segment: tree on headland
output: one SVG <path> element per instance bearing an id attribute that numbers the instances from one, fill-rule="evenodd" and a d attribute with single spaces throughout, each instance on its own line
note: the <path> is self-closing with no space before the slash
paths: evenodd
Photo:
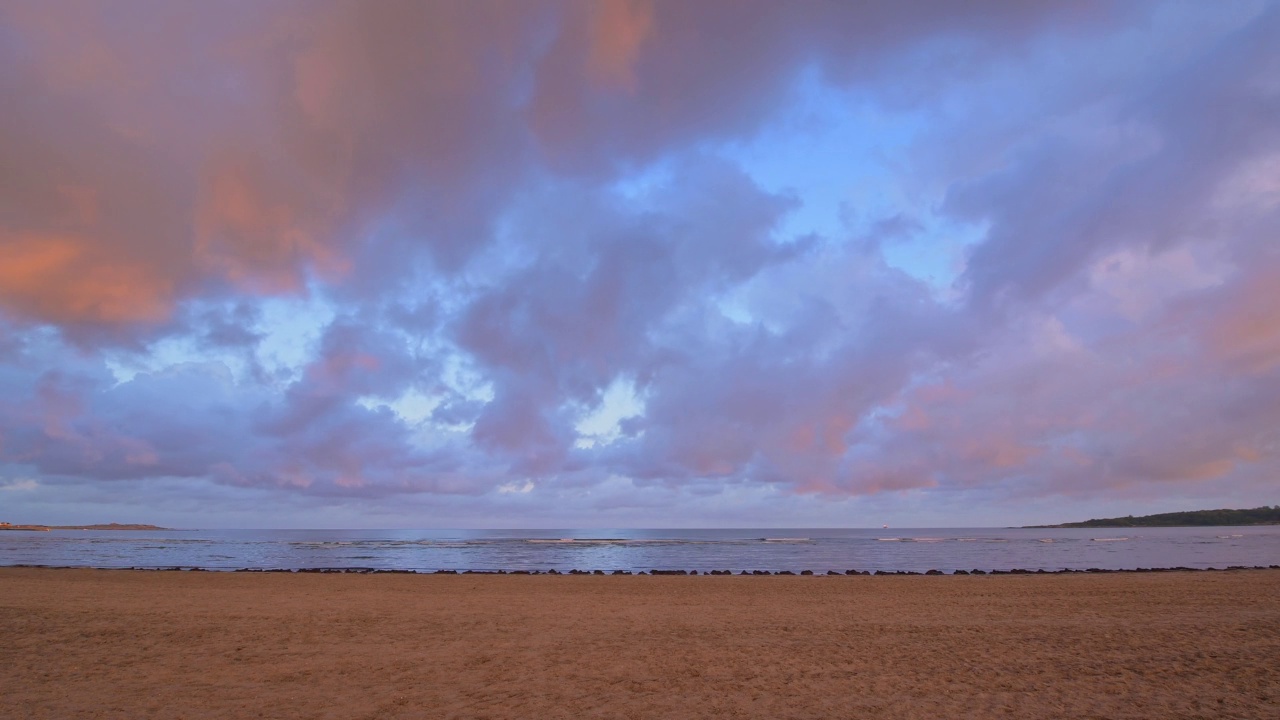
<path id="1" fill-rule="evenodd" d="M 1093 519 L 1082 522 L 1035 526 L 1030 527 L 1076 528 L 1107 527 L 1158 527 L 1271 525 L 1280 524 L 1280 505 L 1264 506 L 1248 509 L 1225 509 L 1192 511 L 1165 513 L 1135 517 L 1131 515 L 1117 518 Z"/>

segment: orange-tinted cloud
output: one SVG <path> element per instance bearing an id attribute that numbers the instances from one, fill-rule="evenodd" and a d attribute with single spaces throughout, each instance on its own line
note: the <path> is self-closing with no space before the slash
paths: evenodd
<path id="1" fill-rule="evenodd" d="M 144 267 L 113 261 L 96 238 L 76 235 L 30 235 L 15 237 L 0 236 L 0 302 L 23 313 L 55 322 L 85 322 L 118 323 L 157 322 L 168 317 L 173 293 L 173 283 L 165 277 L 149 274 Z"/>
<path id="2" fill-rule="evenodd" d="M 266 293 L 296 292 L 305 285 L 304 270 L 311 267 L 334 280 L 346 267 L 346 263 L 335 248 L 323 241 L 321 234 L 326 228 L 326 214 L 322 208 L 308 208 L 297 199 L 278 195 L 289 186 L 271 182 L 261 164 L 249 156 L 211 161 L 195 224 L 195 260 L 201 268 L 222 276 L 243 288 Z"/>
<path id="3" fill-rule="evenodd" d="M 1069 36 L 1053 3 L 810 3 L 631 0 L 512 2 L 103 3 L 51 1 L 4 5 L 0 88 L 0 362 L 66 363 L 10 319 L 154 337 L 187 322 L 174 345 L 214 336 L 214 315 L 247 361 L 276 341 L 258 297 L 300 292 L 317 279 L 338 316 L 319 345 L 287 371 L 187 368 L 119 383 L 104 368 L 54 433 L 37 433 L 30 417 L 5 420 L 3 441 L 48 473 L 84 477 L 210 477 L 216 482 L 373 494 L 395 487 L 482 489 L 535 476 L 540 490 L 576 473 L 601 471 L 660 485 L 740 486 L 851 496 L 924 487 L 1100 492 L 1127 484 L 1228 480 L 1275 467 L 1279 353 L 1271 164 L 1259 164 L 1228 189 L 1248 202 L 1219 203 L 1217 178 L 1278 142 L 1268 116 L 1276 21 L 1213 36 L 1202 58 L 1130 68 L 1120 49 Z M 950 222 L 984 229 L 966 253 L 968 285 L 941 290 L 884 264 L 877 238 L 839 237 L 790 243 L 778 234 L 808 198 L 770 194 L 769 162 L 752 163 L 753 178 L 720 153 L 744 139 L 797 132 L 790 101 L 813 90 L 822 96 L 803 112 L 841 103 L 859 118 L 913 114 L 899 165 L 884 164 L 885 195 L 935 207 L 918 235 L 941 234 Z M 577 448 L 573 422 L 617 378 L 631 378 L 646 409 L 621 421 L 616 440 Z M 394 402 L 411 391 L 440 403 L 427 417 L 401 422 Z M 614 189 L 635 169 L 646 175 L 643 201 Z M 93 429 L 129 425 L 134 444 Z M 1121 263 L 1112 274 L 1089 273 L 1108 258 Z M 499 222 L 502 252 L 485 252 Z"/>
<path id="4" fill-rule="evenodd" d="M 0 310 L 23 319 L 124 333 L 165 320 L 185 299 L 227 289 L 262 295 L 300 292 L 309 277 L 342 283 L 360 260 L 373 264 L 370 275 L 415 266 L 388 259 L 409 252 L 435 253 L 442 265 L 455 266 L 484 244 L 496 204 L 519 175 L 518 116 L 510 108 L 522 65 L 528 62 L 541 5 L 388 2 L 371 5 L 336 2 L 207 8 L 189 5 L 122 3 L 108 11 L 93 3 L 49 2 L 0 7 L 0 24 L 24 41 L 0 46 L 0 103 L 8 109 L 0 118 L 0 253 L 6 260 Z M 397 225 L 415 245 L 365 253 L 369 231 L 397 211 Z"/>
<path id="5" fill-rule="evenodd" d="M 1265 373 L 1280 366 L 1280 262 L 1257 268 L 1245 274 L 1239 283 L 1226 291 L 1225 301 L 1213 318 L 1207 337 L 1212 352 L 1231 363 L 1255 373 Z"/>
<path id="6" fill-rule="evenodd" d="M 591 16 L 589 35 L 588 70 L 593 81 L 604 87 L 611 87 L 634 93 L 636 81 L 636 65 L 643 45 L 654 29 L 654 14 L 652 4 L 647 0 L 603 0 L 589 4 Z"/>

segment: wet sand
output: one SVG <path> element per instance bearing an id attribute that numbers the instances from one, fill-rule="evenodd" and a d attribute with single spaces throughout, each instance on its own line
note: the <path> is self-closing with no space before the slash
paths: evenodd
<path id="1" fill-rule="evenodd" d="M 926 718 L 959 717 L 1164 718 L 1280 718 L 1280 571 L 973 577 L 765 577 L 304 575 L 70 570 L 0 568 L 0 718 Z"/>

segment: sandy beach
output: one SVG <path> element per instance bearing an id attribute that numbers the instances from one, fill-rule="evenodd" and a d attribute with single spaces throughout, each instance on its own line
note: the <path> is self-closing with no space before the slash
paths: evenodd
<path id="1" fill-rule="evenodd" d="M 1280 710 L 1280 571 L 980 577 L 682 577 L 319 575 L 64 570 L 0 568 L 0 716 L 7 718 L 640 718 L 654 717 L 846 718 L 1036 717 L 1109 718 L 1276 718 Z"/>

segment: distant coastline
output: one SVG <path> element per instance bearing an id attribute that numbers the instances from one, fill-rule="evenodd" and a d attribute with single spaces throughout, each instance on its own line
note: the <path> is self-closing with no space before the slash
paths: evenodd
<path id="1" fill-rule="evenodd" d="M 1099 528 L 1241 526 L 1280 525 L 1280 506 L 1262 506 L 1254 509 L 1223 509 L 1165 513 L 1134 517 L 1130 516 L 1115 518 L 1093 519 L 1081 522 L 1044 525 L 1023 526 L 1029 528 Z"/>
<path id="2" fill-rule="evenodd" d="M 0 531 L 40 531 L 63 530 L 117 530 L 136 531 L 169 530 L 171 529 L 147 524 L 125 524 L 115 523 L 65 526 L 30 524 L 12 524 L 5 522 L 0 522 Z"/>

